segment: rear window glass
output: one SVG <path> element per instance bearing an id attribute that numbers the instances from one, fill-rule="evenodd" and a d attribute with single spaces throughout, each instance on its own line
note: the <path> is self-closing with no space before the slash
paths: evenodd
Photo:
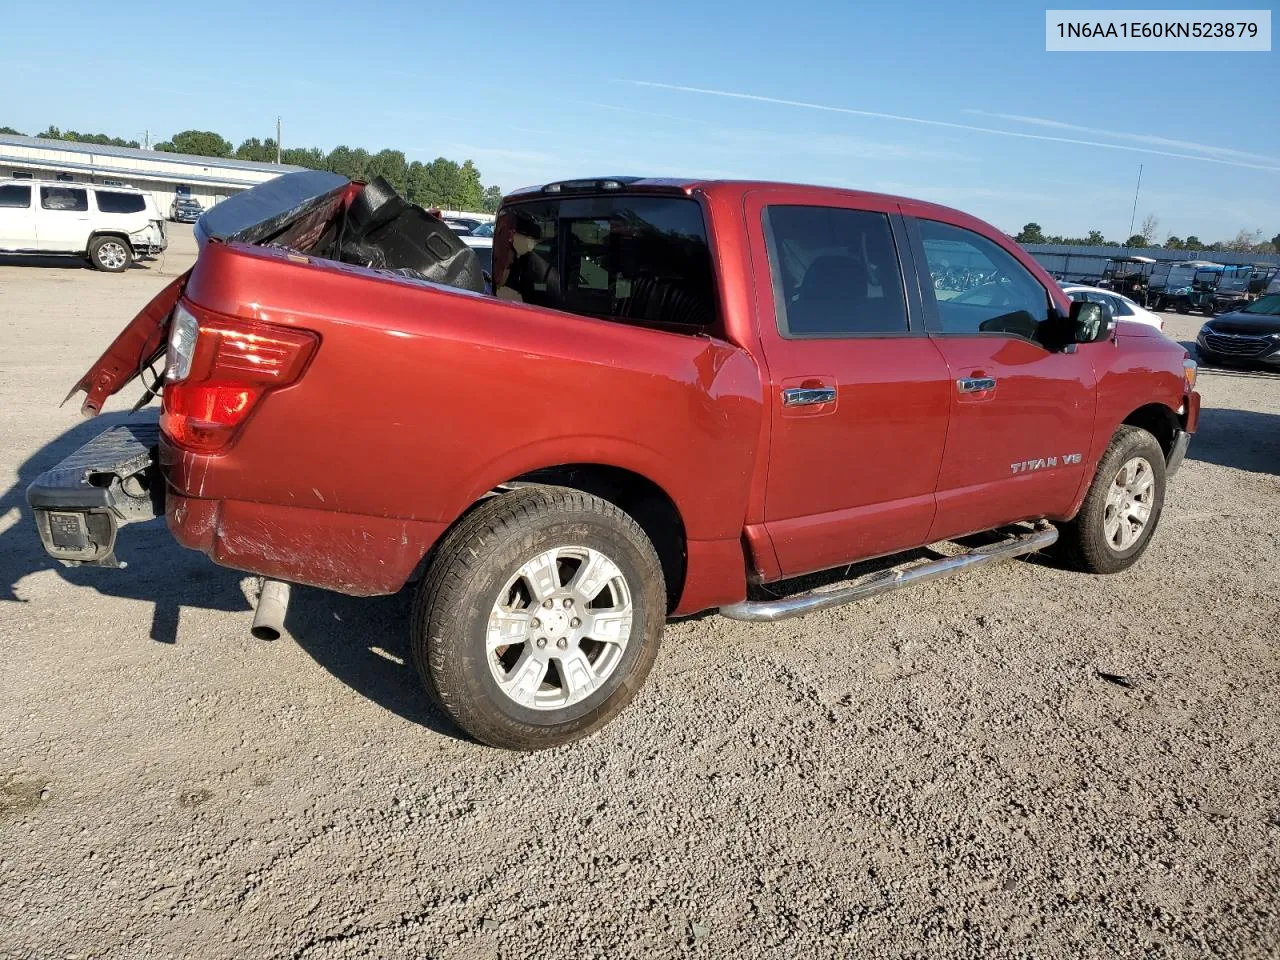
<path id="1" fill-rule="evenodd" d="M 31 188 L 27 186 L 6 185 L 0 185 L 0 208 L 29 208 L 31 199 Z"/>
<path id="2" fill-rule="evenodd" d="M 98 209 L 102 212 L 119 214 L 136 213 L 144 211 L 146 207 L 145 198 L 140 194 L 99 190 L 95 191 Z"/>
<path id="3" fill-rule="evenodd" d="M 86 190 L 82 188 L 50 187 L 40 187 L 41 206 L 47 210 L 78 212 L 87 211 L 88 207 Z"/>
<path id="4" fill-rule="evenodd" d="M 646 197 L 615 195 L 530 201 L 503 207 L 497 219 L 493 257 L 495 291 L 499 297 L 594 317 L 680 329 L 714 325 L 717 316 L 714 276 L 702 209 L 697 201 L 682 197 Z"/>

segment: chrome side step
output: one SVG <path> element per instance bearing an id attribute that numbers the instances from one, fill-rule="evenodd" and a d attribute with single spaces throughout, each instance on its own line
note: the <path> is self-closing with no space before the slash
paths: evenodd
<path id="1" fill-rule="evenodd" d="M 876 573 L 847 586 L 815 590 L 780 599 L 764 601 L 746 601 L 721 607 L 720 614 L 731 619 L 758 622 L 772 622 L 832 608 L 908 586 L 947 576 L 985 564 L 1009 559 L 1044 549 L 1057 542 L 1058 532 L 1055 527 L 1045 524 L 1032 531 L 1009 540 L 981 547 L 966 553 L 901 570 L 887 570 Z"/>

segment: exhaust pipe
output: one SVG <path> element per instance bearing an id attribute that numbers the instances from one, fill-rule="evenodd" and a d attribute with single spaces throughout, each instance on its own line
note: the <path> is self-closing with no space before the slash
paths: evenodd
<path id="1" fill-rule="evenodd" d="M 290 584 L 274 580 L 264 580 L 260 590 L 251 631 L 252 636 L 260 640 L 271 641 L 279 639 L 284 629 L 284 621 L 290 598 Z"/>

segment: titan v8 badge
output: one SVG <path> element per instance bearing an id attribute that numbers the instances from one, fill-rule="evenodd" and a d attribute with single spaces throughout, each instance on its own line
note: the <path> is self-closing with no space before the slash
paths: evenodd
<path id="1" fill-rule="evenodd" d="M 1058 457 L 1054 456 L 1011 463 L 1011 470 L 1013 474 L 1023 473 L 1062 466 L 1066 466 L 1080 463 L 1082 459 L 1081 453 L 1071 453 Z"/>

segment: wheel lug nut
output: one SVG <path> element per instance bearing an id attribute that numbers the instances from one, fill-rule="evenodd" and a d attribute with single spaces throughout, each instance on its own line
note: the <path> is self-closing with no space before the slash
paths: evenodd
<path id="1" fill-rule="evenodd" d="M 553 601 L 550 599 L 545 599 L 542 604 L 543 607 L 549 609 L 553 606 Z"/>
<path id="2" fill-rule="evenodd" d="M 539 637 L 536 641 L 536 646 L 540 649 L 545 648 L 547 641 L 545 637 Z"/>
<path id="3" fill-rule="evenodd" d="M 563 605 L 565 608 L 569 608 L 573 606 L 573 602 L 571 598 L 565 598 L 563 601 Z"/>
<path id="4" fill-rule="evenodd" d="M 566 649 L 568 644 L 567 639 L 562 637 L 557 642 L 557 646 L 561 649 Z"/>
<path id="5" fill-rule="evenodd" d="M 580 627 L 581 623 L 580 619 L 575 617 L 570 620 L 570 624 L 571 628 L 576 628 Z"/>
<path id="6" fill-rule="evenodd" d="M 531 626 L 536 629 L 541 626 L 540 620 L 537 618 L 533 618 L 531 621 Z"/>

